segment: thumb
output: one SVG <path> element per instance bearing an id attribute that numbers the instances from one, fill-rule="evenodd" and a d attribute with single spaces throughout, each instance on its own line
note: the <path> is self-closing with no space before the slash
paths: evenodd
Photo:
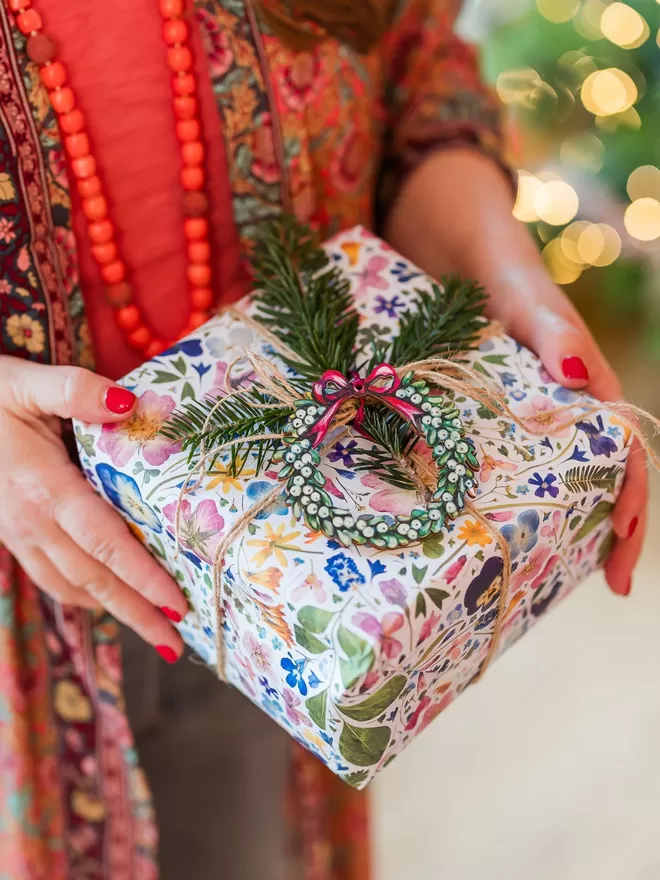
<path id="1" fill-rule="evenodd" d="M 80 367 L 56 366 L 36 364 L 11 357 L 0 357 L 0 403 L 19 417 L 30 417 L 56 416 L 66 419 L 73 418 L 90 423 L 116 422 L 126 418 L 134 411 L 137 398 L 132 392 L 106 378 Z"/>

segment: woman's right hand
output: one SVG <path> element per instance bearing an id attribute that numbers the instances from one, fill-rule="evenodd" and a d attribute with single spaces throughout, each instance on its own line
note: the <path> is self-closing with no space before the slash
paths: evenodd
<path id="1" fill-rule="evenodd" d="M 154 646 L 167 662 L 174 662 L 182 653 L 182 640 L 167 618 L 177 621 L 187 613 L 187 603 L 176 583 L 131 534 L 119 515 L 94 492 L 69 457 L 60 435 L 59 419 L 77 418 L 91 423 L 118 422 L 130 417 L 136 402 L 135 395 L 108 380 L 82 368 L 41 365 L 0 355 L 0 542 L 6 546 L 36 585 L 60 603 L 91 608 L 101 606 Z"/>

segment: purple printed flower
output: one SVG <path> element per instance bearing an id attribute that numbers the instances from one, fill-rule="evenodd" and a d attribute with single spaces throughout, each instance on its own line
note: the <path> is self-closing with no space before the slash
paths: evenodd
<path id="1" fill-rule="evenodd" d="M 395 319 L 397 316 L 397 310 L 403 309 L 405 307 L 405 303 L 400 299 L 398 294 L 395 294 L 389 301 L 382 295 L 377 295 L 375 299 L 376 305 L 373 311 L 378 314 L 386 313 L 389 318 Z"/>
<path id="2" fill-rule="evenodd" d="M 590 447 L 592 454 L 596 456 L 601 455 L 609 458 L 611 454 L 617 452 L 617 445 L 613 439 L 604 433 L 604 426 L 602 416 L 599 415 L 596 420 L 596 425 L 587 420 L 577 422 L 576 427 L 580 430 L 587 434 Z"/>
<path id="3" fill-rule="evenodd" d="M 180 543 L 203 561 L 211 564 L 225 524 L 223 517 L 219 514 L 215 502 L 210 499 L 205 499 L 193 510 L 190 501 L 184 499 L 181 503 L 179 521 L 179 533 Z M 173 502 L 163 507 L 163 514 L 172 525 L 168 530 L 173 535 L 176 522 L 177 502 Z"/>
<path id="4" fill-rule="evenodd" d="M 352 455 L 358 445 L 356 440 L 350 440 L 345 446 L 340 442 L 335 443 L 333 448 L 328 457 L 329 461 L 334 462 L 341 461 L 344 467 L 350 468 L 354 466 L 354 462 Z"/>
<path id="5" fill-rule="evenodd" d="M 553 485 L 557 480 L 556 476 L 549 474 L 543 477 L 536 471 L 528 481 L 529 484 L 537 487 L 534 493 L 537 497 L 543 498 L 546 493 L 555 499 L 559 493 L 559 488 Z"/>
<path id="6" fill-rule="evenodd" d="M 296 694 L 289 690 L 285 689 L 283 693 L 283 697 L 285 705 L 286 716 L 296 727 L 301 723 L 308 727 L 312 727 L 312 723 L 308 718 L 298 711 L 297 707 L 301 705 L 301 700 Z"/>
<path id="7" fill-rule="evenodd" d="M 406 608 L 406 590 L 402 583 L 398 580 L 394 578 L 393 579 L 381 582 L 380 587 L 382 593 L 385 598 L 390 604 L 397 605 L 402 608 Z"/>
<path id="8" fill-rule="evenodd" d="M 381 620 L 371 614 L 361 612 L 354 615 L 352 619 L 353 624 L 357 626 L 364 632 L 379 641 L 382 652 L 388 660 L 394 661 L 404 649 L 402 643 L 392 635 L 404 626 L 404 616 L 397 612 L 387 612 Z"/>

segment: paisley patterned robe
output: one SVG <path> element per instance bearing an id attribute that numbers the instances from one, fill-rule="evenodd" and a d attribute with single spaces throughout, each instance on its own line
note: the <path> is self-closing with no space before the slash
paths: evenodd
<path id="1" fill-rule="evenodd" d="M 376 227 L 405 175 L 431 150 L 459 141 L 497 155 L 500 147 L 496 104 L 480 82 L 474 52 L 452 33 L 458 5 L 454 0 L 402 0 L 386 40 L 365 57 L 331 37 L 304 51 L 294 52 L 262 26 L 249 0 L 195 0 L 193 13 L 204 40 L 210 76 L 224 131 L 235 222 L 245 253 L 260 222 L 285 209 L 312 223 L 325 236 L 356 223 Z M 156 878 L 156 837 L 149 792 L 136 760 L 131 732 L 124 712 L 117 626 L 109 617 L 55 605 L 40 595 L 5 549 L 0 551 L 0 876 L 18 880 L 120 880 Z M 57 124 L 35 66 L 26 58 L 25 39 L 14 26 L 4 0 L 0 0 L 0 352 L 46 364 L 77 364 L 93 369 L 94 359 L 79 279 L 67 172 Z M 300 838 L 306 880 L 369 879 L 365 797 L 343 786 L 307 755 L 295 754 L 294 801 L 306 813 Z"/>

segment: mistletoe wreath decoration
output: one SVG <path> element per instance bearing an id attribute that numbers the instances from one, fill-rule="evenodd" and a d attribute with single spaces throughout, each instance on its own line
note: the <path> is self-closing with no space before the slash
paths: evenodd
<path id="1" fill-rule="evenodd" d="M 461 353 L 474 346 L 483 326 L 484 290 L 478 286 L 451 276 L 429 291 L 415 291 L 415 308 L 400 315 L 398 336 L 389 346 L 377 341 L 358 345 L 359 318 L 352 300 L 349 280 L 316 242 L 311 231 L 287 216 L 268 226 L 254 252 L 252 263 L 256 285 L 254 318 L 284 345 L 280 356 L 291 374 L 285 382 L 296 391 L 297 399 L 288 404 L 258 384 L 223 397 L 191 402 L 166 425 L 163 432 L 189 450 L 191 462 L 217 448 L 219 456 L 231 443 L 229 473 L 238 476 L 253 452 L 256 458 L 255 473 L 279 463 L 278 479 L 283 482 L 286 502 L 296 517 L 303 518 L 309 527 L 346 546 L 354 543 L 395 550 L 438 532 L 464 508 L 467 498 L 476 493 L 478 463 L 473 442 L 467 435 L 452 397 L 437 393 L 406 364 L 436 357 L 458 359 Z M 340 417 L 350 406 L 351 427 L 376 445 L 359 453 L 355 469 L 372 471 L 399 489 L 421 491 L 409 459 L 419 444 L 426 444 L 437 472 L 421 504 L 406 515 L 357 514 L 338 505 L 327 490 L 327 481 L 321 470 L 321 447 Z"/>

